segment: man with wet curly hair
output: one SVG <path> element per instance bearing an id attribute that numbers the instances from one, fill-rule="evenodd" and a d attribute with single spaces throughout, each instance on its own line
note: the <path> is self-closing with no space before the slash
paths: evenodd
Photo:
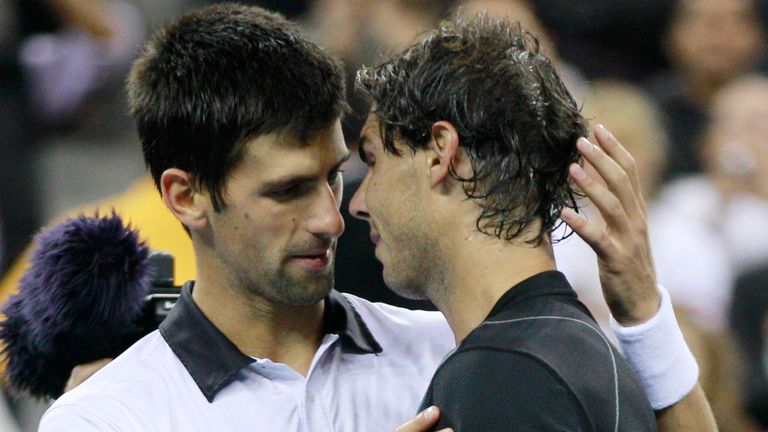
<path id="1" fill-rule="evenodd" d="M 372 99 L 373 108 L 363 129 L 359 152 L 370 168 L 350 207 L 353 214 L 368 221 L 387 285 L 400 294 L 413 298 L 428 297 L 445 314 L 459 346 L 440 365 L 421 405 L 441 407 L 440 427 L 450 427 L 457 431 L 556 430 L 581 431 L 656 431 L 654 412 L 634 372 L 608 340 L 562 274 L 556 271 L 551 244 L 562 214 L 577 229 L 574 177 L 590 198 L 596 197 L 579 164 L 582 154 L 602 172 L 606 161 L 595 157 L 597 150 L 585 140 L 588 125 L 548 59 L 538 52 L 538 41 L 517 24 L 481 16 L 446 23 L 416 44 L 379 65 L 359 72 L 357 86 Z M 604 134 L 597 137 L 604 146 L 609 138 Z M 648 251 L 638 261 L 650 260 Z"/>

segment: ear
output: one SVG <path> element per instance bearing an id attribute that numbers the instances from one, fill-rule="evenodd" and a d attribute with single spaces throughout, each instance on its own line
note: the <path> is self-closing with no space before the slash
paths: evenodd
<path id="1" fill-rule="evenodd" d="M 433 187 L 445 182 L 449 177 L 451 166 L 455 168 L 459 160 L 461 152 L 459 145 L 459 136 L 455 128 L 450 122 L 444 121 L 440 121 L 433 124 L 431 130 L 431 138 L 427 155 L 428 172 L 430 180 L 430 185 Z"/>
<path id="2" fill-rule="evenodd" d="M 207 216 L 212 207 L 208 195 L 197 190 L 189 173 L 177 168 L 170 168 L 163 172 L 160 183 L 163 200 L 166 206 L 174 215 L 178 220 L 192 231 L 202 229 L 207 223 Z"/>

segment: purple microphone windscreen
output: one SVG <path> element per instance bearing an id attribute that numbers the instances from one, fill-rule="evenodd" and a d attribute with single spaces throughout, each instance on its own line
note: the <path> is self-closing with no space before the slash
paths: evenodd
<path id="1" fill-rule="evenodd" d="M 74 366 L 107 357 L 115 357 L 143 335 L 135 323 L 141 312 L 143 300 L 149 289 L 148 247 L 140 241 L 136 232 L 124 226 L 121 218 L 114 213 L 110 216 L 98 217 L 80 216 L 41 232 L 36 238 L 30 267 L 21 280 L 18 294 L 12 297 L 2 309 L 7 318 L 0 325 L 0 339 L 5 345 L 4 352 L 7 358 L 6 375 L 13 387 L 39 397 L 59 397 L 63 391 L 70 373 Z"/>

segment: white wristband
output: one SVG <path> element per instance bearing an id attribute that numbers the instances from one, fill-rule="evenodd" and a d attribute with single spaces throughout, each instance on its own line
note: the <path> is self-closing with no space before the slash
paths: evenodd
<path id="1" fill-rule="evenodd" d="M 654 411 L 663 409 L 683 399 L 695 386 L 698 381 L 699 367 L 684 339 L 676 319 L 668 292 L 659 284 L 658 289 L 661 296 L 661 304 L 658 312 L 653 318 L 637 326 L 625 327 L 616 322 L 611 315 L 610 319 L 611 327 L 628 362 L 639 378 L 649 398 Z"/>

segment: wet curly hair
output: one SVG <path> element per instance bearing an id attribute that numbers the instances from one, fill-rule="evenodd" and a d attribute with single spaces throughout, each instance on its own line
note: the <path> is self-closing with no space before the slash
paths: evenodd
<path id="1" fill-rule="evenodd" d="M 379 117 L 385 151 L 400 155 L 396 141 L 414 152 L 427 146 L 431 137 L 431 126 L 437 121 L 448 121 L 457 129 L 461 148 L 468 154 L 473 175 L 463 178 L 453 168 L 450 175 L 463 183 L 466 196 L 478 202 L 481 211 L 476 223 L 479 231 L 508 241 L 522 235 L 533 222 L 541 221 L 540 231 L 526 241 L 537 244 L 559 227 L 559 211 L 566 206 L 575 208 L 577 194 L 568 176 L 568 165 L 581 160 L 575 144 L 578 138 L 587 135 L 587 123 L 575 101 L 559 77 L 552 62 L 539 52 L 539 42 L 517 22 L 495 19 L 482 14 L 467 19 L 459 18 L 444 22 L 420 41 L 375 67 L 364 68 L 357 73 L 356 87 L 373 100 L 373 113 Z"/>

